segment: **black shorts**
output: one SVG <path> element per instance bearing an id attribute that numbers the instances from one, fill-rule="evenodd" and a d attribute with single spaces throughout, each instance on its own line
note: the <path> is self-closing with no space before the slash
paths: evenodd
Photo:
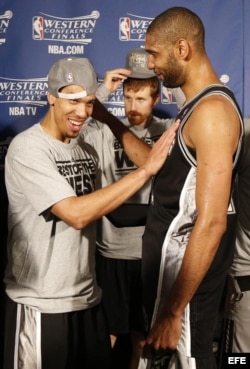
<path id="1" fill-rule="evenodd" d="M 6 311 L 6 326 L 4 348 L 4 369 L 12 369 L 17 367 L 17 361 L 26 368 L 57 369 L 90 369 L 111 368 L 111 347 L 109 333 L 106 321 L 101 304 L 86 310 L 75 311 L 67 313 L 49 314 L 41 313 L 25 305 L 18 304 L 7 298 Z"/>
<path id="2" fill-rule="evenodd" d="M 122 334 L 126 334 L 133 330 L 143 332 L 144 330 L 143 318 L 142 299 L 141 265 L 141 260 L 130 260 L 106 258 L 98 254 L 97 259 L 96 267 L 97 281 L 103 291 L 103 303 L 108 322 L 110 333 L 114 335 Z"/>

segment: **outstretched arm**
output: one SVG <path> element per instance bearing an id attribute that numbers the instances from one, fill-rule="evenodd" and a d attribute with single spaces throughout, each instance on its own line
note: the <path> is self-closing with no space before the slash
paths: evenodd
<path id="1" fill-rule="evenodd" d="M 90 223 L 115 209 L 127 200 L 145 184 L 150 178 L 156 174 L 166 160 L 171 146 L 174 139 L 176 130 L 178 127 L 178 123 L 174 123 L 161 137 L 151 150 L 149 147 L 149 153 L 146 161 L 141 167 L 133 171 L 118 181 L 102 189 L 93 192 L 93 193 L 77 197 L 70 197 L 55 204 L 51 209 L 52 213 L 70 225 L 80 230 Z"/>

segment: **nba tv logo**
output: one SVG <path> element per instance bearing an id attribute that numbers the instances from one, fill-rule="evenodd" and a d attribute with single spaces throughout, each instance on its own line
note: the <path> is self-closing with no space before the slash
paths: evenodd
<path id="1" fill-rule="evenodd" d="M 44 22 L 43 17 L 38 16 L 34 16 L 32 19 L 33 33 L 33 39 L 36 40 L 42 40 L 44 37 Z"/>
<path id="2" fill-rule="evenodd" d="M 130 18 L 126 17 L 123 17 L 119 19 L 119 39 L 122 41 L 126 41 L 130 40 Z"/>

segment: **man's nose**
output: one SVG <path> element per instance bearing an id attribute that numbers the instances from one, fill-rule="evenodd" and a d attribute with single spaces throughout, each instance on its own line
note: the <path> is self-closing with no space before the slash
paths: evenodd
<path id="1" fill-rule="evenodd" d="M 83 102 L 79 103 L 78 102 L 76 109 L 76 113 L 79 117 L 83 118 L 81 117 L 85 117 L 87 116 L 87 112 L 85 103 L 81 103 Z"/>
<path id="2" fill-rule="evenodd" d="M 136 101 L 137 100 L 131 100 L 131 110 L 136 110 L 136 105 L 137 107 Z"/>
<path id="3" fill-rule="evenodd" d="M 148 69 L 152 69 L 150 70 L 154 69 L 154 64 L 152 55 L 149 54 L 148 59 L 147 65 Z"/>

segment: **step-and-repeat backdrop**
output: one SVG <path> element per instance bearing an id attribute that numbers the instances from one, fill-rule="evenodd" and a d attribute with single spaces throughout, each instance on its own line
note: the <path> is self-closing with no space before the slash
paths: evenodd
<path id="1" fill-rule="evenodd" d="M 133 48 L 143 46 L 147 27 L 155 16 L 167 8 L 173 6 L 185 6 L 196 12 L 203 20 L 206 30 L 206 43 L 207 51 L 216 70 L 222 81 L 230 87 L 235 93 L 244 115 L 250 114 L 250 93 L 247 87 L 250 86 L 250 47 L 249 43 L 250 13 L 250 0 L 182 0 L 136 0 L 90 0 L 0 0 L 0 201 L 7 199 L 4 184 L 4 159 L 11 139 L 18 133 L 41 119 L 47 111 L 47 73 L 53 62 L 62 57 L 88 57 L 93 63 L 101 84 L 106 70 L 125 66 L 126 53 Z M 156 110 L 156 114 L 170 117 L 176 114 L 176 103 L 169 89 L 161 88 L 161 100 Z M 120 88 L 104 103 L 115 116 L 124 117 L 124 110 L 122 88 Z"/>

